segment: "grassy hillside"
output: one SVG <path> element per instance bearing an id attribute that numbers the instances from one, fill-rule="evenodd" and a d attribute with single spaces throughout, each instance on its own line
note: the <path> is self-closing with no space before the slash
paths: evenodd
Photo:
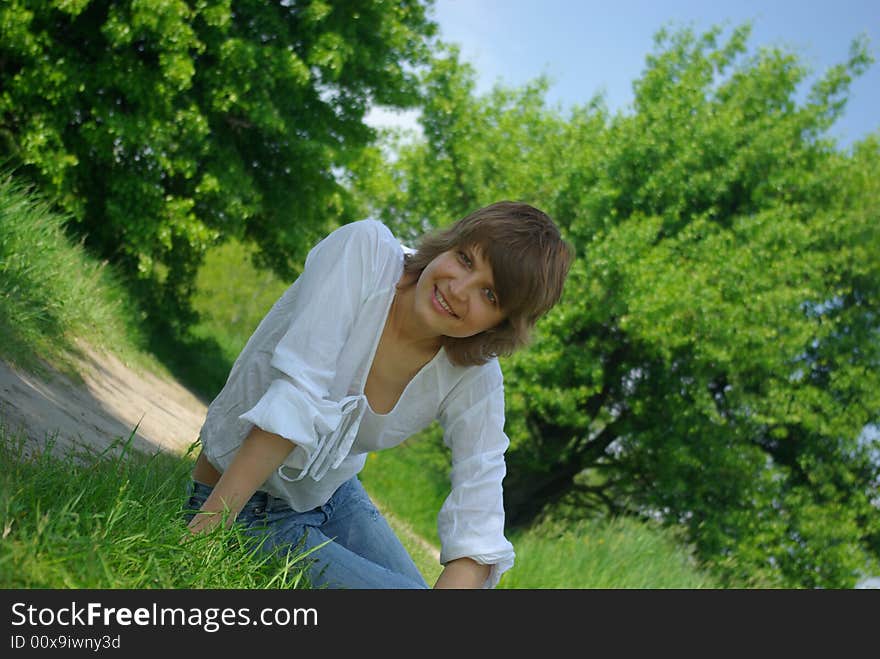
<path id="1" fill-rule="evenodd" d="M 26 189 L 8 175 L 0 175 L 0 336 L 0 356 L 6 361 L 30 370 L 40 369 L 40 360 L 48 361 L 61 368 L 69 368 L 68 355 L 75 350 L 74 337 L 87 337 L 93 345 L 110 346 L 120 355 L 155 370 L 162 370 L 161 364 L 142 351 L 147 339 L 140 329 L 140 313 L 109 265 L 91 258 L 81 245 L 72 243 L 62 229 L 66 218 L 51 210 L 50 205 L 31 190 Z"/>

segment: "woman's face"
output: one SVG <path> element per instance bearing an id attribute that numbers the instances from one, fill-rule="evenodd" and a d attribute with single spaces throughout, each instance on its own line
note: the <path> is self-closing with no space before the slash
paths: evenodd
<path id="1" fill-rule="evenodd" d="M 489 263 L 478 246 L 454 248 L 437 256 L 422 271 L 416 286 L 416 309 L 423 321 L 440 335 L 457 338 L 469 337 L 498 325 L 505 317 L 495 291 L 493 273 Z"/>

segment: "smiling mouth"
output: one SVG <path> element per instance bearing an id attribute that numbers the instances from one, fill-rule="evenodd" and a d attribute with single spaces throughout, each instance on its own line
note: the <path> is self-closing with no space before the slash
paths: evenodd
<path id="1" fill-rule="evenodd" d="M 435 284 L 434 291 L 434 298 L 443 309 L 453 317 L 458 318 L 439 290 Z"/>

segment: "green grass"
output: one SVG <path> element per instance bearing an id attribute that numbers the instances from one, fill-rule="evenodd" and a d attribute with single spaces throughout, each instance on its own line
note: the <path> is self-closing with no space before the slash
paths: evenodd
<path id="1" fill-rule="evenodd" d="M 71 242 L 64 230 L 66 217 L 55 212 L 47 201 L 19 183 L 10 174 L 0 174 L 0 337 L 0 354 L 6 361 L 31 371 L 40 371 L 46 361 L 73 374 L 70 357 L 77 352 L 75 338 L 86 337 L 94 346 L 111 346 L 119 356 L 136 365 L 162 372 L 162 365 L 141 350 L 147 339 L 140 331 L 140 313 L 130 299 L 112 267 L 89 256 L 83 246 Z"/>
<path id="2" fill-rule="evenodd" d="M 20 436 L 0 425 L 0 588 L 119 589 L 211 589 L 308 588 L 302 569 L 308 559 L 295 552 L 287 558 L 256 551 L 256 541 L 236 528 L 222 529 L 192 538 L 185 529 L 186 486 L 192 466 L 191 458 L 158 453 L 149 457 L 127 450 L 127 442 L 122 440 L 101 453 L 84 449 L 64 456 L 54 455 L 50 438 L 37 451 Z"/>
<path id="3" fill-rule="evenodd" d="M 516 565 L 503 578 L 498 587 L 509 589 L 696 589 L 721 587 L 715 578 L 699 568 L 668 530 L 629 518 L 582 520 L 574 524 L 546 521 L 523 531 L 513 532 L 509 536 L 517 552 Z"/>

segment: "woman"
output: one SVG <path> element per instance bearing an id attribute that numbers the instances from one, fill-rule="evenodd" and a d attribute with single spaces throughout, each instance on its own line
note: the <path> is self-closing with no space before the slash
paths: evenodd
<path id="1" fill-rule="evenodd" d="M 444 442 L 451 450 L 451 490 L 438 515 L 443 571 L 434 587 L 491 588 L 513 564 L 514 550 L 504 535 L 502 480 L 505 474 L 504 393 L 498 358 L 526 344 L 532 325 L 559 300 L 573 253 L 548 215 L 524 203 L 499 202 L 473 212 L 445 230 L 424 237 L 415 253 L 405 249 L 382 223 L 366 219 L 342 226 L 316 245 L 308 255 L 303 272 L 266 315 L 235 362 L 224 388 L 209 406 L 200 438 L 203 447 L 193 471 L 190 530 L 195 534 L 236 519 L 254 533 L 266 534 L 265 550 L 281 546 L 316 547 L 309 575 L 314 586 L 337 588 L 424 588 L 428 586 L 396 536 L 370 501 L 357 478 L 369 451 L 395 446 L 437 419 L 444 430 Z"/>

